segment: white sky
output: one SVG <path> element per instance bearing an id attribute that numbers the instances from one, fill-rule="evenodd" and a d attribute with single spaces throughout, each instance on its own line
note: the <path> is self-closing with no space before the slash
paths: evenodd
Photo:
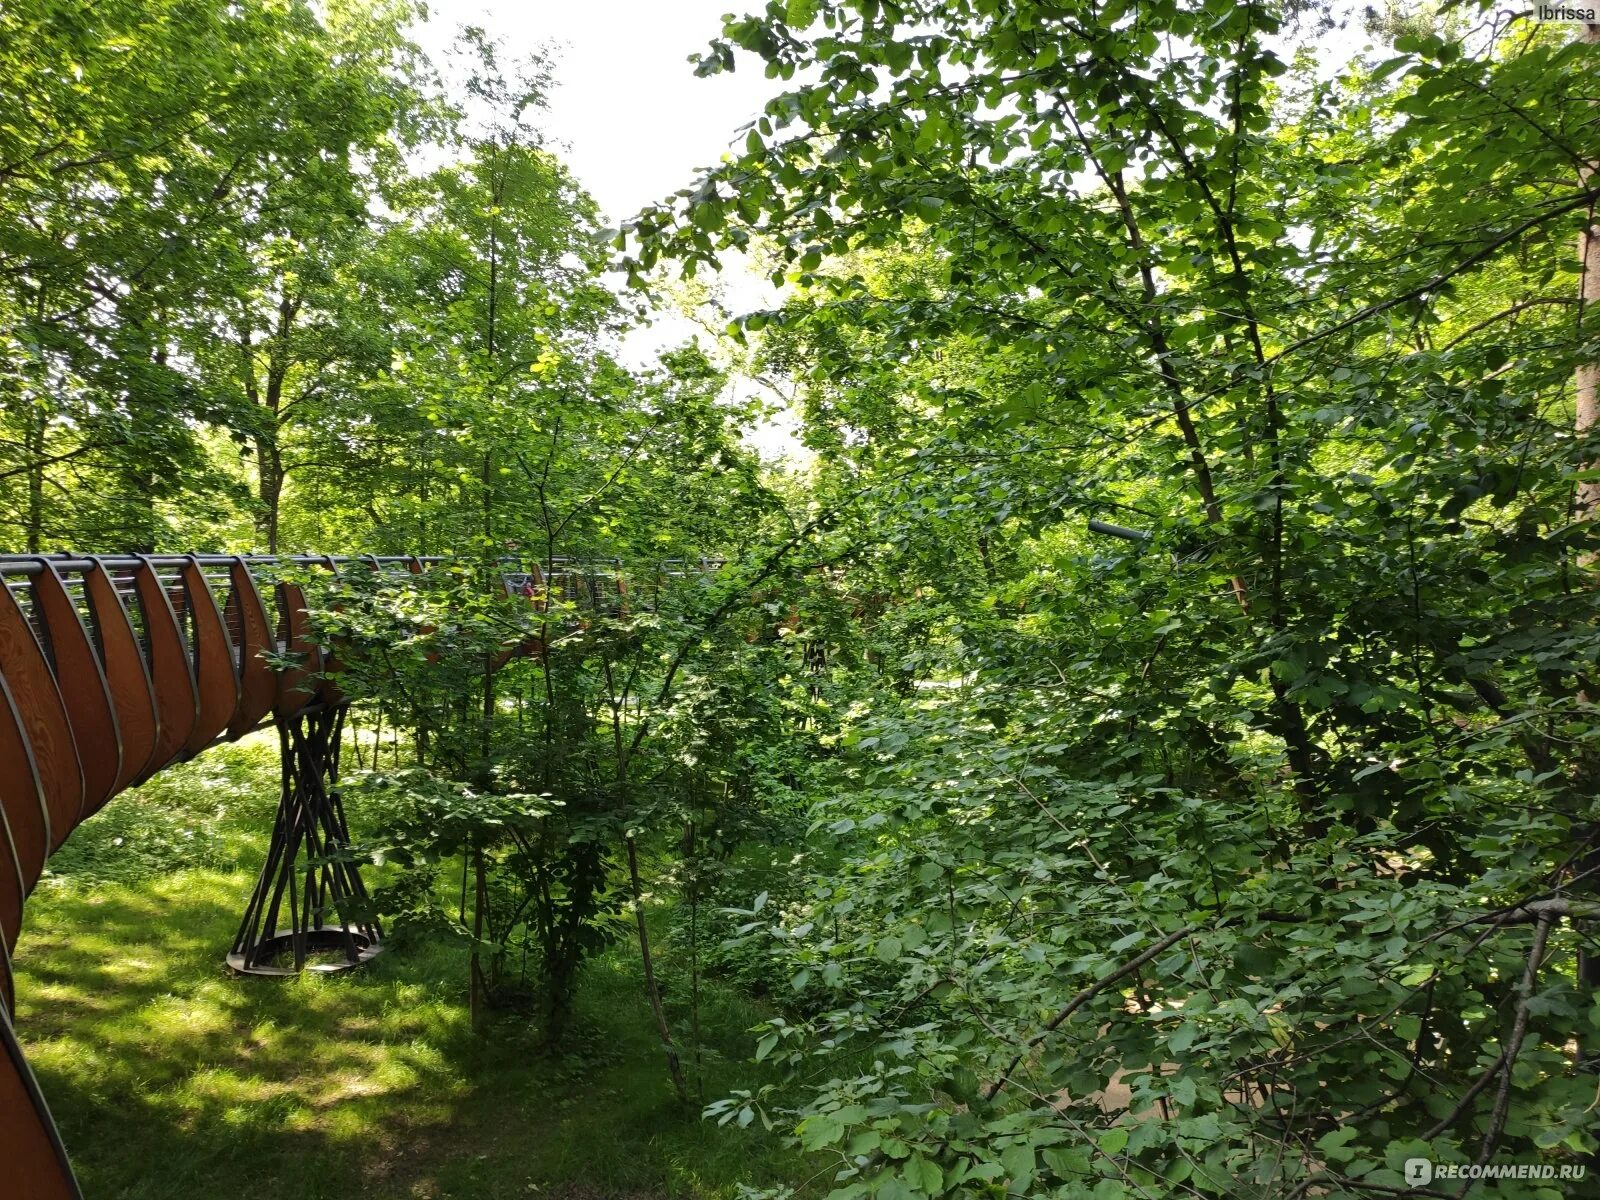
<path id="1" fill-rule="evenodd" d="M 692 182 L 700 169 L 715 165 L 743 135 L 738 133 L 784 85 L 768 78 L 744 55 L 737 72 L 700 79 L 687 59 L 721 34 L 723 14 L 763 7 L 753 0 L 433 0 L 427 26 L 416 33 L 424 49 L 439 63 L 463 25 L 478 25 L 500 41 L 507 62 L 541 48 L 551 51 L 557 83 L 540 123 L 553 146 L 615 227 L 642 208 Z M 701 330 L 686 319 L 666 314 L 627 338 L 622 358 L 635 367 L 648 365 L 660 350 L 685 342 Z M 715 286 L 732 312 L 776 305 L 778 292 L 737 259 L 731 259 Z M 751 440 L 768 457 L 788 456 L 795 448 L 791 421 L 782 419 L 751 432 Z"/>
<path id="2" fill-rule="evenodd" d="M 758 115 L 765 101 L 786 85 L 764 77 L 753 57 L 740 52 L 737 72 L 701 79 L 686 60 L 720 34 L 723 14 L 763 9 L 757 0 L 432 0 L 428 25 L 419 38 L 437 62 L 462 25 L 478 24 L 500 39 L 511 58 L 547 46 L 554 54 L 558 82 L 543 124 L 571 168 L 614 224 L 693 180 L 697 169 L 715 164 L 734 141 L 737 129 Z M 1367 38 L 1353 20 L 1347 27 L 1319 37 L 1320 49 L 1330 69 L 1342 66 Z"/>
<path id="3" fill-rule="evenodd" d="M 737 72 L 702 79 L 686 60 L 720 34 L 724 13 L 763 8 L 761 0 L 432 0 L 428 25 L 416 32 L 420 43 L 440 63 L 462 25 L 480 25 L 501 42 L 507 61 L 542 48 L 551 51 L 557 82 L 542 121 L 547 136 L 613 226 L 692 181 L 700 168 L 715 165 L 742 135 L 738 133 L 785 84 L 765 77 L 751 56 L 740 54 Z M 738 259 L 730 260 L 715 287 L 731 312 L 742 312 L 778 304 L 779 293 Z M 633 366 L 646 366 L 660 350 L 686 341 L 699 330 L 689 321 L 669 314 L 627 338 L 622 357 Z M 780 419 L 752 432 L 751 440 L 768 456 L 787 456 L 795 450 L 792 419 Z M 1323 37 L 1321 49 L 1329 67 L 1341 66 L 1364 39 L 1356 26 Z"/>
<path id="4" fill-rule="evenodd" d="M 691 181 L 697 168 L 714 165 L 733 142 L 738 126 L 754 118 L 780 85 L 755 69 L 701 80 L 686 59 L 720 34 L 724 12 L 752 7 L 746 0 L 434 0 L 421 42 L 436 59 L 462 25 L 477 24 L 501 39 L 510 58 L 547 46 L 554 52 L 558 81 L 543 124 L 565 159 L 614 224 Z"/>

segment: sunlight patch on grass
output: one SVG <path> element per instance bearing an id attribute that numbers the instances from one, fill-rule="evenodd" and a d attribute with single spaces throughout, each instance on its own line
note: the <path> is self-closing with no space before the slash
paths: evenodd
<path id="1" fill-rule="evenodd" d="M 160 1049 L 186 1041 L 210 1041 L 223 1039 L 234 1028 L 234 1015 L 227 1008 L 200 997 L 170 995 L 154 999 L 139 1015 L 138 1032 L 144 1044 L 150 1049 Z"/>
<path id="2" fill-rule="evenodd" d="M 810 1173 L 779 1139 L 753 1131 L 718 1130 L 673 1098 L 645 1000 L 635 949 L 625 943 L 593 960 L 583 979 L 566 1053 L 551 1058 L 527 1016 L 501 1013 L 487 1036 L 473 1034 L 466 1008 L 466 949 L 445 937 L 403 936 L 361 971 L 287 979 L 238 978 L 222 962 L 253 884 L 277 786 L 272 747 L 239 745 L 179 768 L 116 802 L 74 837 L 107 825 L 32 901 L 17 958 L 20 1033 L 73 1154 L 88 1200 L 445 1200 L 526 1200 L 530 1198 L 732 1200 L 738 1183 L 794 1180 Z M 764 1014 L 710 981 L 705 989 L 707 1026 L 724 1030 L 710 1065 L 709 1094 L 750 1083 L 736 1063 L 748 1053 L 746 1028 Z M 141 877 L 113 853 L 114 829 L 149 835 L 136 856 L 160 866 Z M 202 848 L 192 866 L 173 866 L 170 825 L 202 831 L 185 844 Z M 663 973 L 683 978 L 668 952 Z"/>

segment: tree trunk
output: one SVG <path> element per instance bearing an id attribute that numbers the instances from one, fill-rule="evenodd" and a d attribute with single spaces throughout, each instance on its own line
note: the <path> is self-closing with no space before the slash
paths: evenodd
<path id="1" fill-rule="evenodd" d="M 47 414 L 41 406 L 30 405 L 27 415 L 27 424 L 24 437 L 25 452 L 29 457 L 27 472 L 27 495 L 25 536 L 26 548 L 30 553 L 40 553 L 42 548 Z"/>
<path id="2" fill-rule="evenodd" d="M 487 900 L 486 873 L 481 849 L 473 847 L 473 860 L 475 879 L 474 932 L 470 959 L 469 1022 L 473 1031 L 481 1031 L 485 1013 L 486 990 L 483 973 L 480 949 L 483 938 Z"/>
<path id="3" fill-rule="evenodd" d="M 1600 210 L 1591 202 L 1577 243 L 1580 268 L 1579 321 L 1587 317 L 1590 305 L 1600 301 Z M 1600 361 L 1581 362 L 1575 373 L 1576 410 L 1575 431 L 1580 440 L 1593 434 L 1600 423 Z M 1576 966 L 1576 980 L 1580 996 L 1600 996 L 1600 955 L 1580 944 Z M 1581 520 L 1600 518 L 1600 480 L 1585 480 L 1578 484 L 1575 515 Z M 1578 1037 L 1578 1069 L 1600 1075 L 1600 1035 L 1591 1031 Z M 1590 825 L 1587 831 L 1588 849 L 1578 860 L 1579 871 L 1600 867 L 1600 829 Z M 1590 161 L 1579 170 L 1580 187 L 1591 188 L 1600 177 L 1600 162 Z M 1584 25 L 1582 40 L 1592 45 L 1600 43 L 1600 25 Z M 1600 1150 L 1586 1157 L 1590 1172 L 1600 1171 Z M 1580 791 L 1583 777 L 1592 772 L 1580 766 Z M 1593 460 L 1586 464 L 1592 469 L 1600 464 Z M 1594 566 L 1592 555 L 1586 565 Z M 1587 890 L 1593 891 L 1592 880 Z"/>
<path id="4" fill-rule="evenodd" d="M 635 839 L 630 834 L 626 839 L 630 882 L 647 994 L 664 1050 L 670 1075 L 680 1101 L 687 1103 L 689 1099 L 688 1091 L 681 1064 L 665 1014 L 654 970 L 654 966 L 642 897 L 642 886 Z"/>
<path id="5" fill-rule="evenodd" d="M 139 553 L 154 553 L 162 529 L 156 507 L 158 480 L 156 469 L 138 463 L 130 465 L 125 478 L 129 496 L 137 513 L 137 526 L 128 538 L 132 549 Z M 159 367 L 165 367 L 169 360 L 169 351 L 164 339 L 158 335 L 151 360 Z M 162 321 L 158 315 L 156 323 Z"/>
<path id="6" fill-rule="evenodd" d="M 1586 212 L 1585 224 L 1579 236 L 1578 253 L 1580 268 L 1579 314 L 1581 320 L 1592 303 L 1600 302 L 1600 213 L 1592 202 Z M 1579 365 L 1576 371 L 1576 405 L 1575 432 L 1580 439 L 1590 436 L 1600 422 L 1600 362 L 1590 361 Z M 1600 511 L 1600 480 L 1587 480 L 1579 483 L 1577 495 L 1577 517 L 1593 519 Z M 1600 162 L 1589 162 L 1579 170 L 1579 187 L 1590 188 L 1600 177 Z M 1585 25 L 1582 39 L 1588 44 L 1600 44 L 1600 25 Z"/>
<path id="7" fill-rule="evenodd" d="M 1600 207 L 1591 202 L 1585 212 L 1585 220 L 1578 239 L 1578 257 L 1580 272 L 1579 303 L 1578 307 L 1580 324 L 1584 319 L 1591 305 L 1600 302 Z M 1600 360 L 1580 363 L 1575 372 L 1575 432 L 1580 439 L 1591 436 L 1600 422 Z M 1579 482 L 1576 499 L 1576 516 L 1580 519 L 1593 519 L 1600 515 L 1600 479 Z M 1578 180 L 1581 189 L 1592 188 L 1600 177 L 1600 160 L 1588 160 L 1579 167 Z M 1590 24 L 1583 27 L 1581 41 L 1591 45 L 1600 44 L 1600 25 Z M 1600 460 L 1591 460 L 1587 465 L 1592 469 L 1600 465 Z"/>
<path id="8" fill-rule="evenodd" d="M 277 554 L 279 547 L 279 525 L 284 474 L 281 457 L 275 444 L 265 438 L 257 438 L 256 453 L 258 476 L 258 499 L 261 507 L 257 520 L 257 532 L 267 554 Z"/>

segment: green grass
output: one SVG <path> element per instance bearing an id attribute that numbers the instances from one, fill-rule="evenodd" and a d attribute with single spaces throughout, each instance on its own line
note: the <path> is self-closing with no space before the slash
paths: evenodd
<path id="1" fill-rule="evenodd" d="M 89 1200 L 316 1200 L 355 1197 L 437 1200 L 597 1200 L 604 1197 L 732 1197 L 741 1183 L 770 1186 L 807 1177 L 815 1167 L 760 1129 L 719 1129 L 675 1101 L 649 1017 L 635 955 L 622 945 L 591 963 L 577 1001 L 573 1038 L 559 1058 L 540 1053 L 538 1033 L 519 1017 L 504 1016 L 482 1037 L 467 1026 L 464 949 L 443 939 L 403 938 L 361 971 L 288 980 L 235 978 L 221 962 L 250 888 L 274 799 L 273 746 L 221 749 L 116 802 L 82 829 L 61 861 L 66 870 L 35 894 L 17 956 L 20 1034 L 60 1125 Z M 747 1028 L 763 1015 L 754 1003 L 712 984 L 701 1013 L 711 1050 L 707 1095 L 751 1084 Z"/>

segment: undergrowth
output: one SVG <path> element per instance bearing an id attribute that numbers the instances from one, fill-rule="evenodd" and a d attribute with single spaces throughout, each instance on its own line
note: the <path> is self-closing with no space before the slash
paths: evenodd
<path id="1" fill-rule="evenodd" d="M 673 1098 L 647 1011 L 636 953 L 618 946 L 594 959 L 581 980 L 572 1029 L 558 1054 L 548 1054 L 531 1019 L 502 1011 L 482 1036 L 468 1028 L 465 947 L 444 934 L 413 930 L 394 938 L 385 954 L 358 972 L 285 981 L 233 978 L 222 963 L 261 856 L 276 794 L 276 747 L 259 739 L 216 750 L 120 798 L 83 826 L 52 862 L 53 876 L 32 901 L 17 958 L 20 1034 L 64 1134 L 88 1200 L 343 1200 L 496 1200 L 548 1198 L 736 1197 L 742 1184 L 784 1188 L 816 1170 L 780 1139 L 759 1129 L 719 1128 Z M 747 1079 L 752 1027 L 769 1014 L 725 983 L 703 985 L 701 1020 L 709 1095 Z M 667 997 L 677 1016 L 688 1000 L 679 988 Z"/>

